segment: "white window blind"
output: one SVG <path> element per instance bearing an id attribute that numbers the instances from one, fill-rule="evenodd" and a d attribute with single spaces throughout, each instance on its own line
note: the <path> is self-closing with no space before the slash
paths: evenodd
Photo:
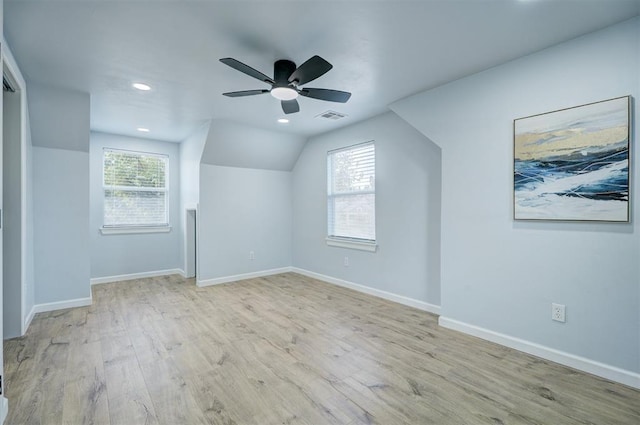
<path id="1" fill-rule="evenodd" d="M 353 146 L 328 152 L 327 164 L 328 168 L 328 238 L 336 238 L 372 242 L 376 240 L 375 231 L 375 149 L 373 141 Z"/>
<path id="2" fill-rule="evenodd" d="M 137 227 L 168 226 L 168 156 L 164 155 L 109 149 L 103 149 L 104 223 L 104 228 L 123 227 Z"/>

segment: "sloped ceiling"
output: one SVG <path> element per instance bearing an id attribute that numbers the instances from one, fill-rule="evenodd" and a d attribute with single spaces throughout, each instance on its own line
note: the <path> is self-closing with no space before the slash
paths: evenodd
<path id="1" fill-rule="evenodd" d="M 306 142 L 307 138 L 303 136 L 267 130 L 246 125 L 223 120 L 213 120 L 210 125 L 209 131 L 201 162 L 207 164 L 235 167 L 290 171 L 295 164 Z"/>
<path id="2" fill-rule="evenodd" d="M 4 2 L 5 36 L 27 81 L 90 94 L 92 130 L 180 142 L 210 119 L 241 123 L 256 128 L 307 137 L 357 122 L 385 111 L 391 102 L 638 15 L 640 4 L 638 0 L 575 0 L 532 1 L 503 0 L 345 1 L 271 0 L 153 1 L 81 0 L 8 0 Z M 275 122 L 283 113 L 277 101 L 268 95 L 231 99 L 220 95 L 226 91 L 264 88 L 264 84 L 223 65 L 218 59 L 231 56 L 269 75 L 276 59 L 289 59 L 299 64 L 317 53 L 335 66 L 331 71 L 309 85 L 353 92 L 352 98 L 346 105 L 301 98 L 301 112 L 290 116 L 291 121 L 286 127 Z M 329 108 L 349 116 L 339 122 L 313 118 Z M 137 92 L 130 87 L 137 80 L 152 85 L 151 92 Z M 140 126 L 152 129 L 147 135 L 135 132 Z"/>

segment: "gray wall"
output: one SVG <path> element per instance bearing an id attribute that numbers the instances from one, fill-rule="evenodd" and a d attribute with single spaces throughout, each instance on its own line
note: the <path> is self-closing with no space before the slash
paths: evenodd
<path id="1" fill-rule="evenodd" d="M 26 167 L 27 171 L 26 182 L 26 249 L 26 275 L 25 292 L 24 296 L 25 300 L 25 315 L 29 315 L 35 304 L 34 248 L 34 214 L 33 155 L 32 139 L 30 125 L 30 116 L 27 108 L 26 119 L 26 134 L 27 138 L 26 142 Z"/>
<path id="2" fill-rule="evenodd" d="M 35 288 L 35 303 L 40 304 L 81 299 L 90 297 L 89 212 L 89 152 L 33 147 L 33 158 L 34 228 Z"/>
<path id="3" fill-rule="evenodd" d="M 199 281 L 291 266 L 291 225 L 292 221 L 291 172 L 227 167 L 202 164 L 200 177 L 199 254 Z M 256 260 L 249 260 L 249 251 L 254 251 Z"/>
<path id="4" fill-rule="evenodd" d="M 89 141 L 90 103 L 88 94 L 30 83 L 27 95 L 32 140 L 33 233 L 33 257 L 34 301 L 35 305 L 90 298 L 89 175 Z"/>
<path id="5" fill-rule="evenodd" d="M 197 205 L 199 201 L 199 187 L 200 163 L 209 131 L 210 122 L 199 129 L 191 136 L 180 143 L 179 147 L 180 165 L 180 187 L 181 209 L 183 210 L 187 207 L 193 207 Z"/>
<path id="6" fill-rule="evenodd" d="M 88 94 L 71 90 L 30 83 L 28 94 L 28 101 L 31 118 L 33 142 L 34 146 L 73 150 L 88 152 L 89 148 L 88 144 L 90 128 L 89 112 L 90 108 L 90 99 Z"/>
<path id="7" fill-rule="evenodd" d="M 440 165 L 440 149 L 393 113 L 388 113 L 369 120 L 323 135 L 311 138 L 300 155 L 293 172 L 293 265 L 303 269 L 360 284 L 435 305 L 440 304 Z M 327 170 L 326 159 L 327 151 L 374 139 L 376 150 L 376 236 L 379 249 L 374 253 L 336 247 L 326 246 L 327 226 Z M 345 256 L 349 257 L 349 266 L 345 268 L 343 261 Z"/>
<path id="8" fill-rule="evenodd" d="M 3 53 L 4 69 L 14 78 L 18 92 L 12 93 L 5 92 L 3 97 L 8 101 L 4 112 L 6 116 L 4 131 L 6 136 L 4 141 L 5 159 L 4 172 L 6 174 L 4 198 L 5 231 L 5 251 L 4 272 L 7 276 L 5 280 L 4 291 L 8 297 L 5 301 L 5 315 L 11 323 L 6 330 L 5 337 L 19 336 L 22 332 L 23 325 L 30 317 L 34 303 L 33 250 L 33 218 L 31 142 L 31 135 L 26 90 L 26 83 L 8 45 L 4 44 Z"/>
<path id="9" fill-rule="evenodd" d="M 21 230 L 22 214 L 21 189 L 22 182 L 21 137 L 21 111 L 20 92 L 3 92 L 3 125 L 2 188 L 3 204 L 3 253 L 3 297 L 4 319 L 3 324 L 4 338 L 13 338 L 21 335 L 22 310 L 22 275 L 22 237 Z"/>
<path id="10" fill-rule="evenodd" d="M 187 222 L 186 209 L 195 210 L 199 204 L 200 182 L 200 163 L 209 132 L 210 126 L 210 121 L 200 128 L 192 135 L 180 143 L 179 153 L 180 159 L 180 235 L 182 242 L 180 253 L 180 263 L 186 276 L 191 277 L 197 275 L 192 259 L 197 255 L 196 249 L 194 245 L 190 243 L 191 239 L 186 237 L 187 227 L 186 220 Z M 198 262 L 196 258 L 196 266 Z"/>
<path id="11" fill-rule="evenodd" d="M 91 132 L 90 155 L 91 193 L 90 197 L 91 207 L 90 233 L 91 237 L 91 278 L 100 278 L 139 273 L 181 269 L 180 221 L 179 206 L 180 201 L 179 178 L 180 174 L 179 153 L 179 145 L 175 143 L 156 141 L 95 132 Z M 99 230 L 103 224 L 102 155 L 104 147 L 169 155 L 169 219 L 171 231 L 167 233 L 121 234 L 102 235 Z"/>
<path id="12" fill-rule="evenodd" d="M 640 227 L 637 215 L 640 205 L 640 180 L 631 168 L 632 224 L 539 222 L 514 222 L 512 218 L 513 166 L 513 119 L 625 95 L 640 96 L 640 21 L 635 19 L 409 98 L 392 105 L 392 109 L 442 148 L 442 316 L 633 372 L 640 372 L 640 271 L 639 267 Z M 551 321 L 551 302 L 567 305 L 567 322 L 563 324 Z M 632 149 L 631 165 L 640 163 L 640 149 Z M 639 132 L 636 125 L 632 139 L 637 141 Z M 635 124 L 639 122 L 636 107 Z"/>
<path id="13" fill-rule="evenodd" d="M 3 23 L 3 6 L 4 1 L 0 1 L 0 34 L 2 34 L 4 40 Z M 0 370 L 4 375 L 3 368 L 4 363 L 3 358 L 3 350 L 0 350 Z M 2 126 L 2 106 L 3 102 L 0 98 L 0 129 Z M 3 416 L 8 413 L 1 407 L 0 408 L 0 417 L 5 417 Z M 3 348 L 3 338 L 0 338 L 0 348 Z M 2 254 L 3 250 L 1 242 L 0 243 L 0 254 Z M 3 321 L 2 314 L 0 314 L 0 323 L 4 322 Z M 2 149 L 2 143 L 0 138 L 0 152 Z M 4 406 L 4 403 L 0 403 L 0 407 L 1 406 Z M 2 265 L 2 261 L 0 259 L 0 266 Z M 3 207 L 0 201 L 0 208 Z M 1 402 L 5 400 L 0 399 Z M 2 283 L 0 280 L 0 284 Z M 1 58 L 1 52 L 0 55 Z"/>

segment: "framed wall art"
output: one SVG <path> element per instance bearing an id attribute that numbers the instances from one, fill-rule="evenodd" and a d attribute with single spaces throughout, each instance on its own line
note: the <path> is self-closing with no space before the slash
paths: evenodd
<path id="1" fill-rule="evenodd" d="M 630 96 L 626 96 L 522 118 L 514 119 L 514 220 L 547 220 L 629 222 L 629 186 Z"/>

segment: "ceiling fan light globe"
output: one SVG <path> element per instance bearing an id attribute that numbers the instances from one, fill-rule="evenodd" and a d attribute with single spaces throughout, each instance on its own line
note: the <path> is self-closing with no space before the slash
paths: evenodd
<path id="1" fill-rule="evenodd" d="M 282 101 L 287 101 L 295 99 L 298 97 L 298 92 L 292 88 L 288 87 L 274 87 L 269 93 L 275 98 Z"/>

